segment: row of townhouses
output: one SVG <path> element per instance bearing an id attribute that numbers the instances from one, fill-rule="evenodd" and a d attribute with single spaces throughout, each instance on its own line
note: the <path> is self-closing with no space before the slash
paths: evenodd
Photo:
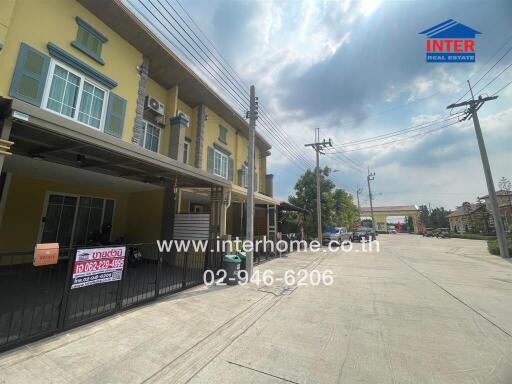
<path id="1" fill-rule="evenodd" d="M 147 243 L 163 238 L 213 238 L 217 236 L 244 236 L 248 151 L 248 123 L 196 74 L 120 0 L 36 1 L 9 0 L 3 2 L 0 14 L 0 137 L 10 148 L 11 155 L 0 156 L 0 253 L 34 249 L 35 243 L 59 243 L 61 247 L 88 244 L 98 240 L 131 243 Z M 276 208 L 280 203 L 272 197 L 272 175 L 267 175 L 267 161 L 271 147 L 264 137 L 257 133 L 255 152 L 256 182 L 255 235 L 275 237 Z"/>

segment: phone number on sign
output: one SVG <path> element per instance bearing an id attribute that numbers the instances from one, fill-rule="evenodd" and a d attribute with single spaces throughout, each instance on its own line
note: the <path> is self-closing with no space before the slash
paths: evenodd
<path id="1" fill-rule="evenodd" d="M 330 269 L 322 272 L 318 270 L 313 270 L 309 271 L 304 269 L 297 270 L 287 270 L 283 276 L 274 276 L 273 270 L 255 271 L 249 280 L 248 271 L 242 270 L 237 271 L 237 282 L 240 286 L 249 283 L 253 283 L 259 285 L 271 286 L 275 283 L 283 283 L 292 286 L 304 286 L 308 285 L 315 286 L 323 285 L 328 286 L 332 285 L 334 281 L 333 273 Z M 225 285 L 228 280 L 232 281 L 232 277 L 227 275 L 226 270 L 221 269 L 216 272 L 210 270 L 206 270 L 203 275 L 203 283 L 208 286 L 215 285 Z"/>
<path id="2" fill-rule="evenodd" d="M 104 270 L 122 268 L 124 264 L 124 258 L 113 258 L 111 259 L 106 259 L 90 261 L 76 262 L 74 268 L 74 273 L 94 272 Z"/>

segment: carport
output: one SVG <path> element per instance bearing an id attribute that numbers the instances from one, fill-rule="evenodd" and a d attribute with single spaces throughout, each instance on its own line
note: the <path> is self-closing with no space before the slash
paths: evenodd
<path id="1" fill-rule="evenodd" d="M 4 98 L 0 137 L 14 142 L 11 148 L 12 155 L 6 157 L 2 165 L 3 178 L 0 208 L 0 351 L 110 315 L 118 311 L 200 283 L 204 269 L 217 269 L 222 255 L 212 252 L 159 252 L 155 240 L 172 238 L 175 213 L 175 190 L 180 187 L 204 188 L 213 197 L 228 186 L 227 181 L 172 159 L 103 133 L 17 100 L 7 103 Z M 119 246 L 127 249 L 121 280 L 74 289 L 69 289 L 78 248 L 92 249 L 105 246 Z M 61 243 L 57 264 L 33 266 L 34 246 L 38 242 Z M 215 238 L 219 230 L 219 217 L 220 201 L 211 198 L 210 238 Z M 100 245 L 90 229 L 90 222 L 101 240 Z"/>

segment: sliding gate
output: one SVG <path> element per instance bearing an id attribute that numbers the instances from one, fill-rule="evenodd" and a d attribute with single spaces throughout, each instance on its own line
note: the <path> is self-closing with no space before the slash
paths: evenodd
<path id="1" fill-rule="evenodd" d="M 221 266 L 222 254 L 213 252 L 200 252 L 192 250 L 185 252 L 159 252 L 156 244 L 135 244 L 111 247 L 126 247 L 121 279 L 83 286 L 73 286 L 73 277 L 77 269 L 77 248 L 61 249 L 57 264 L 42 266 L 33 266 L 33 252 L 27 252 L 0 254 L 0 352 L 95 320 L 112 314 L 124 309 L 153 300 L 161 295 L 171 294 L 202 283 L 202 277 L 205 269 L 217 270 Z M 93 252 L 95 247 L 86 247 Z"/>

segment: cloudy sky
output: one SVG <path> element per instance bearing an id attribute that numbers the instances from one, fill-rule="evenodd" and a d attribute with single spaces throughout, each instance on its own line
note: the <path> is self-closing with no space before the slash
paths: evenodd
<path id="1" fill-rule="evenodd" d="M 213 44 L 246 84 L 254 84 L 261 103 L 293 144 L 312 162 L 315 154 L 302 146 L 314 140 L 314 128 L 320 128 L 320 138 L 331 138 L 336 145 L 369 138 L 441 119 L 449 114 L 445 106 L 460 98 L 467 90 L 467 78 L 474 83 L 512 46 L 512 1 L 287 1 L 181 0 L 182 5 Z M 337 147 L 363 168 L 370 167 L 376 174 L 374 183 L 375 205 L 433 204 L 451 208 L 486 194 L 486 186 L 476 140 L 471 121 L 440 128 L 458 119 L 454 119 L 414 130 L 405 135 Z M 479 112 L 495 182 L 502 176 L 512 179 L 512 85 L 500 93 L 497 101 L 487 103 Z M 425 37 L 417 33 L 450 18 L 483 32 L 476 39 L 476 63 L 442 64 L 425 63 Z M 294 183 L 303 170 L 275 147 L 269 162 L 269 172 L 275 175 L 275 196 L 284 199 L 293 192 Z M 331 176 L 338 186 L 353 193 L 359 184 L 366 189 L 365 170 L 358 171 L 341 155 L 321 156 L 321 163 L 339 171 Z M 474 87 L 478 91 L 512 63 L 511 51 Z M 489 96 L 512 80 L 512 67 L 481 91 Z M 158 0 L 171 12 L 182 12 L 175 0 Z M 219 88 L 201 66 L 191 62 L 215 88 Z M 178 45 L 177 52 L 192 61 Z M 389 140 L 406 138 L 410 138 L 390 144 Z M 265 130 L 260 126 L 259 131 L 266 136 Z"/>

